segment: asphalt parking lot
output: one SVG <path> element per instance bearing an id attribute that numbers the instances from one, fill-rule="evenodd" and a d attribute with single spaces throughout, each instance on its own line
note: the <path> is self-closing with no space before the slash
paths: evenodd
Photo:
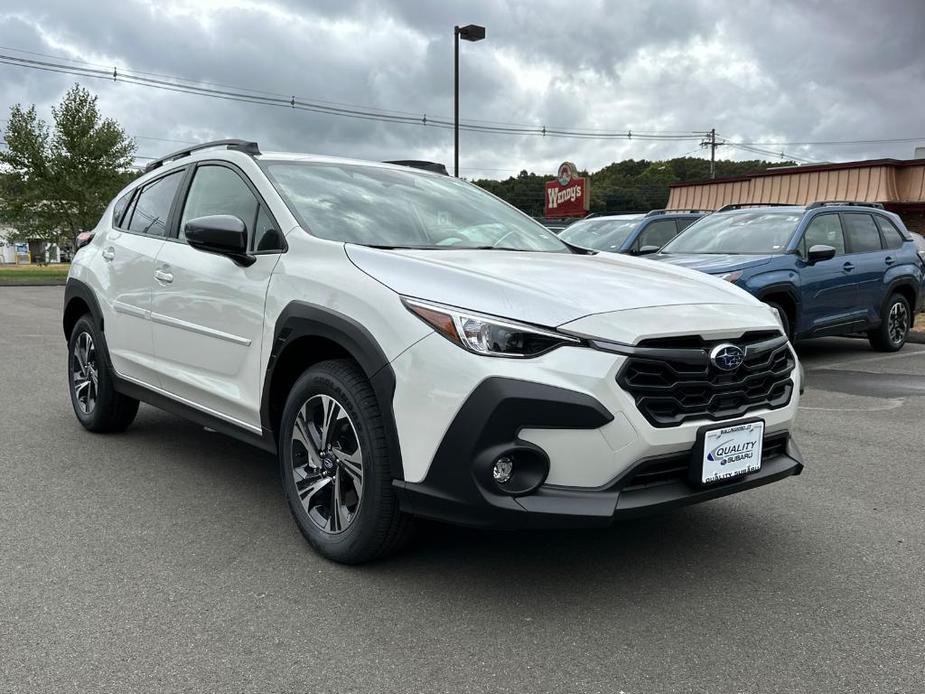
<path id="1" fill-rule="evenodd" d="M 145 405 L 126 434 L 100 437 L 82 431 L 71 411 L 64 380 L 65 346 L 60 327 L 62 287 L 0 288 L 0 692 L 244 691 L 265 692 L 707 692 L 925 692 L 925 345 L 909 345 L 895 356 L 872 353 L 865 341 L 835 337 L 800 346 L 808 381 L 796 434 L 808 465 L 803 475 L 748 493 L 599 531 L 493 534 L 429 525 L 401 556 L 357 569 L 320 560 L 304 543 L 284 506 L 274 458 Z"/>

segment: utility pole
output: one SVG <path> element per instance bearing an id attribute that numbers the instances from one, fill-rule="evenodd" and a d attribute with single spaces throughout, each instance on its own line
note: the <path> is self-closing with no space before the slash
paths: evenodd
<path id="1" fill-rule="evenodd" d="M 716 141 L 715 128 L 712 128 L 710 132 L 711 162 L 710 160 L 710 175 L 711 179 L 715 179 L 715 161 Z"/>
<path id="2" fill-rule="evenodd" d="M 714 127 L 710 131 L 703 133 L 706 138 L 705 140 L 701 142 L 701 147 L 709 147 L 711 151 L 710 154 L 710 178 L 715 179 L 715 155 L 717 147 L 722 146 L 723 142 L 716 143 L 716 132 Z"/>
<path id="3" fill-rule="evenodd" d="M 454 176 L 458 178 L 459 174 L 459 80 L 459 25 L 454 28 Z"/>

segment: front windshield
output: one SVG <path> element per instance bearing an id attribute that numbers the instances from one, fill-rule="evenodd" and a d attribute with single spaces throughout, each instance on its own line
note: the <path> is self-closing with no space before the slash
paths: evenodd
<path id="1" fill-rule="evenodd" d="M 560 234 L 560 238 L 574 245 L 584 248 L 603 251 L 611 251 L 618 250 L 639 223 L 639 219 L 623 220 L 592 219 L 577 222 L 571 225 Z"/>
<path id="2" fill-rule="evenodd" d="M 439 249 L 485 248 L 507 250 L 569 252 L 568 248 L 551 232 L 525 215 L 477 187 L 452 177 L 366 165 L 271 161 L 262 163 L 269 178 L 307 231 L 321 238 L 370 246 Z"/>
<path id="3" fill-rule="evenodd" d="M 778 211 L 757 210 L 751 211 L 719 214 L 707 216 L 693 224 L 662 248 L 661 253 L 717 254 L 772 254 L 783 253 L 801 218 L 802 211 Z"/>

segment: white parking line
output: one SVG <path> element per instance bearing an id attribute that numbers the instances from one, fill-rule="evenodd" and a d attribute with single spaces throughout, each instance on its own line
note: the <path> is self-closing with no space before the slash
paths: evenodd
<path id="1" fill-rule="evenodd" d="M 876 406 L 864 408 L 840 408 L 818 407 L 806 406 L 800 405 L 798 409 L 802 410 L 832 412 L 871 412 L 892 410 L 902 407 L 904 403 L 904 399 L 891 399 L 888 404 L 881 406 Z"/>
<path id="2" fill-rule="evenodd" d="M 919 350 L 905 351 L 895 354 L 891 354 L 880 356 L 868 357 L 846 360 L 839 362 L 822 364 L 818 366 L 804 367 L 806 371 L 829 369 L 854 364 L 864 363 L 885 360 L 925 355 L 925 349 Z"/>

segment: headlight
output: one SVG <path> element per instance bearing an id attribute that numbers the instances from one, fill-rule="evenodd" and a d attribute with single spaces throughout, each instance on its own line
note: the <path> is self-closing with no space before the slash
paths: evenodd
<path id="1" fill-rule="evenodd" d="M 742 271 L 736 271 L 716 275 L 715 276 L 719 278 L 733 283 L 740 279 L 743 273 Z"/>
<path id="2" fill-rule="evenodd" d="M 539 327 L 410 298 L 401 297 L 405 307 L 449 340 L 469 351 L 482 355 L 502 357 L 522 358 L 533 357 L 565 344 L 581 344 L 581 340 Z"/>

